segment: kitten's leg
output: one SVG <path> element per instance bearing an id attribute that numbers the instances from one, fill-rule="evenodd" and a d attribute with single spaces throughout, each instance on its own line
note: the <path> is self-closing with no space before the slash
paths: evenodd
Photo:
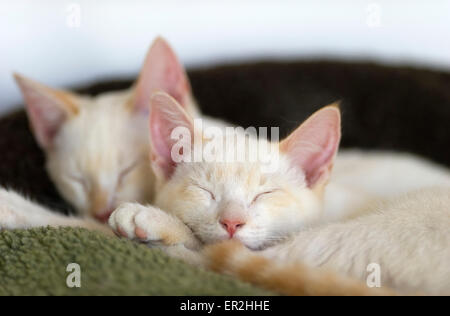
<path id="1" fill-rule="evenodd" d="M 168 246 L 184 246 L 190 249 L 199 249 L 201 244 L 191 231 L 180 219 L 157 208 L 150 206 L 144 206 L 137 203 L 124 203 L 120 207 L 114 211 L 109 220 L 109 224 L 118 234 L 131 239 L 136 239 L 153 245 Z"/>
<path id="2" fill-rule="evenodd" d="M 55 213 L 39 205 L 28 200 L 15 192 L 0 189 L 0 230 L 25 229 L 36 227 L 44 227 L 48 226 L 57 227 L 80 227 L 104 232 L 105 233 L 112 234 L 111 230 L 108 226 L 100 224 L 93 220 L 87 219 L 70 217 Z"/>

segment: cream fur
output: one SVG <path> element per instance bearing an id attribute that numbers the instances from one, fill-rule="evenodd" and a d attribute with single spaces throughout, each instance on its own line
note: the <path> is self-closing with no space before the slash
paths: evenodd
<path id="1" fill-rule="evenodd" d="M 344 150 L 337 155 L 330 181 L 325 190 L 324 203 L 324 220 L 330 221 L 337 220 L 357 215 L 370 201 L 394 197 L 417 189 L 441 186 L 450 187 L 450 170 L 419 157 L 410 154 L 402 153 L 376 151 Z"/>
<path id="2" fill-rule="evenodd" d="M 148 137 L 148 116 L 150 94 L 159 89 L 175 94 L 185 102 L 184 106 L 191 115 L 198 116 L 198 110 L 190 90 L 189 82 L 184 70 L 169 45 L 161 38 L 157 38 L 152 45 L 145 60 L 140 76 L 133 87 L 124 91 L 104 93 L 94 97 L 85 96 L 50 88 L 19 75 L 15 75 L 16 80 L 23 93 L 31 125 L 38 142 L 46 154 L 47 170 L 61 195 L 74 206 L 80 215 L 96 217 L 103 220 L 120 204 L 129 201 L 145 203 L 152 201 L 154 193 L 154 175 L 148 163 L 149 150 Z"/>
<path id="3" fill-rule="evenodd" d="M 80 213 L 91 216 L 113 209 L 123 202 L 131 201 L 150 202 L 153 194 L 153 175 L 148 165 L 148 137 L 142 132 L 148 130 L 148 124 L 146 115 L 136 114 L 125 106 L 132 96 L 132 91 L 123 91 L 104 94 L 94 98 L 82 97 L 78 99 L 79 113 L 76 117 L 65 123 L 55 139 L 53 148 L 47 151 L 47 170 L 59 191 L 67 201 L 71 202 Z"/>
<path id="4" fill-rule="evenodd" d="M 93 230 L 98 230 L 111 235 L 111 231 L 109 227 L 91 219 L 87 218 L 78 218 L 65 216 L 52 212 L 46 208 L 35 203 L 12 191 L 0 189 L 0 231 L 6 229 L 26 229 L 32 227 L 46 226 L 61 227 L 71 226 L 72 227 L 81 227 Z"/>
<path id="5" fill-rule="evenodd" d="M 394 288 L 404 294 L 450 295 L 450 221 L 450 187 L 445 188 L 433 188 L 410 192 L 395 198 L 375 202 L 368 206 L 367 214 L 347 221 L 328 224 L 298 233 L 288 241 L 262 251 L 260 255 L 285 263 L 300 261 L 314 267 L 320 267 L 365 281 L 368 275 L 367 268 L 370 263 L 378 263 L 381 268 L 381 286 Z"/>

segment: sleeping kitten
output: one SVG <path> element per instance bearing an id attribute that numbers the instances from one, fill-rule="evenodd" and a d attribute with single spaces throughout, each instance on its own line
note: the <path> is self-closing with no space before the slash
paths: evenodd
<path id="1" fill-rule="evenodd" d="M 197 162 L 174 162 L 173 155 L 177 140 L 172 138 L 174 129 L 181 127 L 192 135 L 188 144 L 192 152 L 201 151 L 216 139 L 210 140 L 200 130 L 196 130 L 193 120 L 174 99 L 163 93 L 157 93 L 151 98 L 150 127 L 151 159 L 158 186 L 155 207 L 148 207 L 133 203 L 122 204 L 110 217 L 109 223 L 118 234 L 161 247 L 170 254 L 197 264 L 202 264 L 203 259 L 196 251 L 206 244 L 212 244 L 229 239 L 238 240 L 251 250 L 260 250 L 269 257 L 290 256 L 300 260 L 305 255 L 296 250 L 296 242 L 285 241 L 293 235 L 302 236 L 323 221 L 324 192 L 332 170 L 340 139 L 340 113 L 337 107 L 329 106 L 315 113 L 286 139 L 279 143 L 270 143 L 265 139 L 247 138 L 248 144 L 245 148 L 245 157 L 249 157 L 255 149 L 251 144 L 264 145 L 269 147 L 265 161 L 243 162 L 210 160 Z M 344 224 L 335 224 L 337 228 L 330 233 L 315 233 L 317 240 L 306 249 L 307 244 L 301 244 L 311 257 L 316 258 L 315 265 L 320 266 L 333 256 L 338 257 L 328 262 L 340 272 L 345 272 L 354 277 L 361 277 L 361 268 L 376 260 L 384 267 L 385 284 L 405 291 L 421 289 L 430 292 L 444 290 L 448 284 L 437 283 L 438 276 L 430 277 L 430 273 L 436 273 L 441 279 L 449 269 L 437 267 L 434 259 L 430 259 L 431 269 L 418 260 L 416 266 L 412 261 L 401 277 L 396 274 L 401 267 L 405 267 L 413 244 L 421 242 L 419 257 L 439 259 L 449 237 L 447 224 L 441 224 L 448 216 L 448 210 L 439 211 L 424 222 L 424 215 L 418 216 L 420 208 L 409 217 L 404 213 L 381 219 L 382 230 L 364 230 L 365 221 L 361 223 L 361 229 L 353 225 L 351 231 L 345 230 Z M 339 242 L 348 236 L 347 249 L 337 253 Z M 424 233 L 432 227 L 438 230 L 431 236 L 421 233 L 414 236 L 419 226 Z M 277 168 L 269 171 L 265 168 L 268 161 L 274 161 Z M 366 242 L 368 237 L 371 247 L 366 247 L 356 241 Z M 400 255 L 395 259 L 395 253 L 384 254 L 386 248 Z M 346 254 L 358 261 L 351 265 Z M 212 158 L 218 158 L 220 151 L 213 151 Z M 201 144 L 194 139 L 202 139 L 207 145 Z M 218 143 L 226 143 L 226 139 L 219 139 Z M 374 218 L 374 227 L 378 226 L 378 220 Z M 394 221 L 389 225 L 383 225 L 390 220 Z M 389 239 L 390 234 L 398 239 Z M 397 242 L 395 246 L 388 244 Z"/>
<path id="2" fill-rule="evenodd" d="M 148 107 L 151 94 L 157 89 L 164 90 L 176 98 L 190 114 L 197 116 L 197 110 L 191 91 L 189 82 L 184 70 L 170 47 L 162 38 L 157 38 L 149 50 L 139 77 L 135 85 L 126 91 L 104 93 L 95 97 L 87 96 L 50 88 L 19 75 L 14 76 L 23 94 L 29 119 L 37 142 L 46 154 L 47 170 L 61 195 L 75 207 L 79 214 L 94 217 L 103 222 L 107 221 L 110 214 L 120 203 L 128 201 L 151 202 L 153 195 L 153 175 L 148 163 Z"/>

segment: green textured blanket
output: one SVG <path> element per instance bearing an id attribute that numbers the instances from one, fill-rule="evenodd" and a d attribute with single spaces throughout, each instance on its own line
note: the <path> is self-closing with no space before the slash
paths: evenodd
<path id="1" fill-rule="evenodd" d="M 270 293 L 225 276 L 194 268 L 177 260 L 170 258 L 158 250 L 151 249 L 131 241 L 103 235 L 82 229 L 64 228 L 59 229 L 47 228 L 0 232 L 0 295 L 227 295 L 266 295 Z M 67 271 L 67 266 L 74 262 L 80 266 L 80 287 L 68 287 L 66 280 L 75 281 L 73 270 Z"/>

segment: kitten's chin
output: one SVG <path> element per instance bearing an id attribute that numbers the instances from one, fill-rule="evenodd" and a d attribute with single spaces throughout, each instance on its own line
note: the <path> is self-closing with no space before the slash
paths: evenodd
<path id="1" fill-rule="evenodd" d="M 263 250 L 269 246 L 264 242 L 256 242 L 258 243 L 247 241 L 243 238 L 237 236 L 233 238 L 232 239 L 232 240 L 236 240 L 243 244 L 245 247 L 253 251 L 259 251 Z"/>
<path id="2" fill-rule="evenodd" d="M 271 239 L 269 238 L 265 239 L 263 238 L 258 240 L 254 240 L 254 238 L 250 238 L 248 239 L 238 236 L 237 236 L 232 240 L 237 240 L 243 244 L 244 246 L 253 251 L 261 251 L 271 247 L 281 242 L 284 238 L 275 239 Z"/>
<path id="3" fill-rule="evenodd" d="M 253 242 L 245 239 L 245 238 L 238 236 L 236 236 L 230 239 L 228 236 L 224 236 L 220 237 L 217 237 L 213 239 L 205 240 L 203 238 L 199 238 L 205 245 L 209 245 L 219 243 L 223 241 L 230 240 L 234 240 L 238 241 L 244 245 L 247 248 L 253 251 L 259 251 L 263 250 L 272 245 L 268 242 L 264 241 Z"/>
<path id="4" fill-rule="evenodd" d="M 243 243 L 242 244 L 250 250 L 255 251 L 261 251 L 271 246 L 272 245 L 264 244 L 255 245 Z"/>
<path id="5" fill-rule="evenodd" d="M 256 246 L 248 245 L 244 243 L 243 244 L 244 246 L 250 250 L 255 251 L 261 251 L 265 249 L 267 247 L 261 246 Z"/>

